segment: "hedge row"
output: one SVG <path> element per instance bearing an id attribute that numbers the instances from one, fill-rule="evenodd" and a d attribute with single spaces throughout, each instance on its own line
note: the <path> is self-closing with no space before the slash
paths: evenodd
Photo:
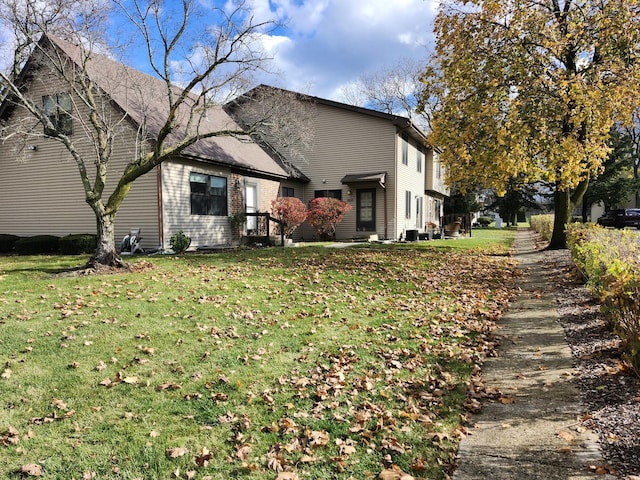
<path id="1" fill-rule="evenodd" d="M 94 234 L 73 234 L 61 237 L 50 235 L 40 235 L 28 237 L 20 237 L 15 235 L 5 234 L 0 234 L 0 253 L 16 253 L 20 255 L 28 255 L 57 253 L 73 255 L 88 253 L 95 251 L 97 244 L 97 236 Z"/>
<path id="2" fill-rule="evenodd" d="M 554 214 L 542 214 L 540 215 L 534 215 L 530 217 L 530 225 L 532 229 L 538 233 L 545 239 L 548 241 L 551 239 L 553 229 L 554 219 Z"/>
<path id="3" fill-rule="evenodd" d="M 591 223 L 584 224 L 574 223 L 568 227 L 568 243 L 574 262 L 587 278 L 587 285 L 593 295 L 601 301 L 602 308 L 612 328 L 622 339 L 625 356 L 636 371 L 640 373 L 640 236 L 636 231 L 607 229 Z"/>

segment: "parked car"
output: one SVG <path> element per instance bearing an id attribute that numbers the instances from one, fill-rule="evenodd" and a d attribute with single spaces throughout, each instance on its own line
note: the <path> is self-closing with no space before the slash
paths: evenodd
<path id="1" fill-rule="evenodd" d="M 619 228 L 632 227 L 640 229 L 640 209 L 613 209 L 605 212 L 602 216 L 598 218 L 597 223 L 602 226 Z"/>

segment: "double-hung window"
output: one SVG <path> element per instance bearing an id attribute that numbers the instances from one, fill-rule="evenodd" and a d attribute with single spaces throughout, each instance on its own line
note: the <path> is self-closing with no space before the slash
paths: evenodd
<path id="1" fill-rule="evenodd" d="M 44 112 L 52 124 L 56 132 L 66 135 L 70 135 L 73 133 L 72 114 L 73 108 L 70 93 L 60 93 L 53 95 L 47 95 L 42 97 L 43 103 L 43 108 Z M 47 127 L 45 125 L 45 134 L 52 133 L 47 131 Z"/>
<path id="2" fill-rule="evenodd" d="M 403 133 L 402 138 L 402 153 L 401 151 L 402 156 L 401 160 L 403 165 L 408 165 L 409 161 L 408 160 L 409 140 L 407 135 Z"/>
<path id="3" fill-rule="evenodd" d="M 411 192 L 409 191 L 405 191 L 405 218 L 410 220 L 411 216 L 412 196 Z"/>
<path id="4" fill-rule="evenodd" d="M 422 172 L 423 154 L 423 147 L 419 145 L 417 148 L 417 172 Z"/>
<path id="5" fill-rule="evenodd" d="M 227 216 L 227 178 L 223 177 L 192 172 L 190 175 L 190 192 L 191 214 L 197 215 Z"/>
<path id="6" fill-rule="evenodd" d="M 295 191 L 293 187 L 288 187 L 282 186 L 281 188 L 281 192 L 280 196 L 283 197 L 294 197 L 295 195 Z"/>

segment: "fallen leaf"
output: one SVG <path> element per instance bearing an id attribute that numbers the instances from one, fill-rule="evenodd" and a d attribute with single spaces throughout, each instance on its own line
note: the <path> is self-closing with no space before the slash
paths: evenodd
<path id="1" fill-rule="evenodd" d="M 249 455 L 251 451 L 251 446 L 249 445 L 242 445 L 237 449 L 236 453 L 236 457 L 243 461 L 248 459 Z"/>
<path id="2" fill-rule="evenodd" d="M 276 478 L 276 480 L 299 480 L 300 478 L 296 473 L 292 472 L 280 472 Z"/>
<path id="3" fill-rule="evenodd" d="M 66 403 L 63 401 L 59 399 L 53 399 L 51 403 L 52 405 L 61 410 L 67 410 L 68 407 Z"/>
<path id="4" fill-rule="evenodd" d="M 111 379 L 110 378 L 106 378 L 100 382 L 99 385 L 106 386 L 104 387 L 108 387 L 112 386 L 113 383 Z"/>
<path id="5" fill-rule="evenodd" d="M 386 469 L 382 471 L 379 475 L 380 480 L 414 480 L 414 477 L 404 472 L 398 467 L 394 465 L 391 469 Z"/>
<path id="6" fill-rule="evenodd" d="M 207 467 L 208 464 L 212 457 L 212 455 L 206 447 L 201 450 L 200 454 L 195 457 L 195 462 L 198 466 L 203 468 Z"/>
<path id="7" fill-rule="evenodd" d="M 20 472 L 27 475 L 28 476 L 35 476 L 37 477 L 42 476 L 43 471 L 41 466 L 37 464 L 26 464 L 21 467 Z"/>
<path id="8" fill-rule="evenodd" d="M 324 431 L 306 431 L 307 437 L 310 441 L 310 445 L 314 447 L 324 446 L 329 443 L 330 439 L 328 432 Z"/>
<path id="9" fill-rule="evenodd" d="M 169 458 L 178 458 L 183 456 L 187 454 L 187 449 L 186 449 L 182 447 L 173 447 L 175 448 L 170 448 L 166 450 L 166 456 Z"/>
<path id="10" fill-rule="evenodd" d="M 560 431 L 557 436 L 562 439 L 568 442 L 573 442 L 571 441 L 575 440 L 575 436 L 572 434 L 566 431 Z"/>

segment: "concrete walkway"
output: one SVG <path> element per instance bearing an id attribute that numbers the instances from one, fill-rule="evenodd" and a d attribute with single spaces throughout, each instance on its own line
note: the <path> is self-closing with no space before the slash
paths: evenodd
<path id="1" fill-rule="evenodd" d="M 521 286 L 522 290 L 500 322 L 498 333 L 502 338 L 498 357 L 486 359 L 483 369 L 489 388 L 495 388 L 502 392 L 502 399 L 485 402 L 481 413 L 471 417 L 471 435 L 461 441 L 458 454 L 458 467 L 453 480 L 486 479 L 558 479 L 567 480 L 616 478 L 608 475 L 598 475 L 590 470 L 590 466 L 603 466 L 595 433 L 583 429 L 579 418 L 582 413 L 579 392 L 572 379 L 572 357 L 560 325 L 551 284 L 547 284 L 541 260 L 542 254 L 535 250 L 535 236 L 530 230 L 518 230 L 515 244 L 516 256 L 524 273 Z"/>

